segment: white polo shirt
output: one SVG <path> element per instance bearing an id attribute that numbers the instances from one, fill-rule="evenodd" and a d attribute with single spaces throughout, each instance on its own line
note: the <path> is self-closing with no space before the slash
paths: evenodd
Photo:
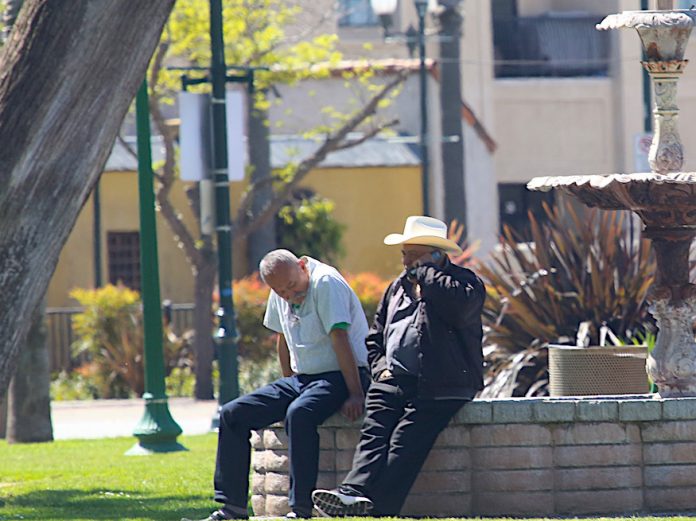
<path id="1" fill-rule="evenodd" d="M 350 343 L 358 366 L 368 367 L 365 339 L 368 333 L 368 327 L 364 312 L 358 298 L 345 280 L 335 268 L 308 257 L 302 257 L 306 260 L 310 276 L 308 291 L 303 303 L 296 309 L 271 290 L 263 323 L 265 327 L 284 335 L 289 349 L 291 368 L 297 374 L 312 374 L 341 370 L 330 339 L 329 334 L 333 326 L 340 323 L 350 324 L 347 330 Z"/>

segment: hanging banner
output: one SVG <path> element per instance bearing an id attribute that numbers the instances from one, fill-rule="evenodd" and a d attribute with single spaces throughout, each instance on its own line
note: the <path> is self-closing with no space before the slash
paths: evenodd
<path id="1" fill-rule="evenodd" d="M 245 112 L 244 93 L 240 90 L 227 90 L 226 95 L 227 146 L 228 154 L 228 179 L 231 181 L 240 181 L 244 179 L 247 151 L 245 131 Z"/>
<path id="2" fill-rule="evenodd" d="M 210 94 L 197 94 L 186 92 L 180 92 L 178 97 L 180 120 L 180 178 L 184 181 L 198 181 L 209 178 L 211 153 Z"/>
<path id="3" fill-rule="evenodd" d="M 178 97 L 180 120 L 180 178 L 184 181 L 198 181 L 212 178 L 211 172 L 212 164 L 212 147 L 211 98 L 209 94 L 197 94 L 186 92 L 180 92 Z M 243 181 L 247 154 L 246 150 L 244 93 L 238 90 L 227 90 L 226 95 L 226 106 L 228 161 L 228 181 Z"/>

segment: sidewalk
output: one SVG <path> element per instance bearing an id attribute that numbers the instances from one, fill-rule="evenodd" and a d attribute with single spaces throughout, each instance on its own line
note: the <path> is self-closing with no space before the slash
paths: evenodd
<path id="1" fill-rule="evenodd" d="M 54 439 L 90 439 L 110 437 L 132 436 L 133 430 L 145 411 L 145 402 L 141 399 L 126 400 L 53 401 L 50 405 Z M 170 413 L 182 430 L 184 435 L 204 434 L 210 431 L 211 421 L 217 409 L 216 400 L 200 401 L 189 398 L 170 398 L 168 402 Z"/>

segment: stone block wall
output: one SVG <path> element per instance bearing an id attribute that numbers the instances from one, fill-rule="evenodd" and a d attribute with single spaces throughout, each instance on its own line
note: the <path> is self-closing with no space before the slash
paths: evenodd
<path id="1" fill-rule="evenodd" d="M 562 398 L 539 398 L 499 400 L 477 400 L 465 406 L 438 439 L 402 511 L 403 515 L 456 516 L 521 515 L 578 515 L 696 510 L 696 398 L 664 399 L 638 396 L 576 399 Z M 275 425 L 254 434 L 253 485 L 252 504 L 256 515 L 283 515 L 287 512 L 288 472 L 287 441 L 282 425 Z M 320 428 L 321 451 L 318 488 L 335 488 L 350 468 L 359 433 L 359 422 L 352 424 L 335 415 Z"/>

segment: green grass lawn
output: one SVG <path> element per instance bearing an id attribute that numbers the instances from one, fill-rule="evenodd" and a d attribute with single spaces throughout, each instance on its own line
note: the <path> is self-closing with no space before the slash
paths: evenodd
<path id="1" fill-rule="evenodd" d="M 212 480 L 215 456 L 216 435 L 181 437 L 180 441 L 189 451 L 145 456 L 124 456 L 125 452 L 134 445 L 134 438 L 58 441 L 51 443 L 10 445 L 0 441 L 0 503 L 0 520 L 178 520 L 184 515 L 205 515 L 213 509 L 212 494 Z"/>
<path id="2" fill-rule="evenodd" d="M 40 444 L 10 445 L 0 440 L 0 520 L 69 520 L 73 521 L 102 520 L 168 520 L 179 521 L 182 516 L 204 517 L 215 506 L 211 499 L 216 435 L 180 437 L 181 443 L 188 448 L 187 452 L 142 456 L 124 456 L 125 452 L 134 445 L 134 438 L 124 438 L 82 441 L 61 441 Z M 634 517 L 635 521 L 650 520 L 668 521 L 689 518 L 683 517 Z M 619 518 L 592 518 L 593 521 Z"/>

